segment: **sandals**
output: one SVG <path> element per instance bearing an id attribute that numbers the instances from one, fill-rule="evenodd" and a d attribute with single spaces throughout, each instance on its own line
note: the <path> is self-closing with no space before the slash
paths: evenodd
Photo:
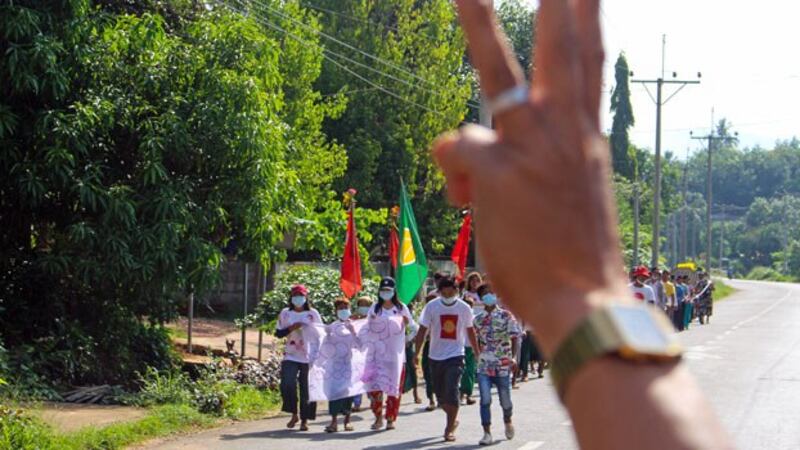
<path id="1" fill-rule="evenodd" d="M 355 431 L 353 425 L 349 424 L 349 423 L 344 425 L 344 431 Z"/>
<path id="2" fill-rule="evenodd" d="M 381 419 L 382 420 L 377 420 L 372 424 L 371 429 L 371 430 L 375 431 L 379 430 L 383 428 L 383 420 Z"/>
<path id="3" fill-rule="evenodd" d="M 467 397 L 466 402 L 467 405 L 472 405 L 476 403 L 476 402 L 477 401 L 470 397 Z"/>
<path id="4" fill-rule="evenodd" d="M 394 430 L 395 428 L 395 426 L 394 421 L 387 421 L 386 426 L 386 430 Z"/>
<path id="5" fill-rule="evenodd" d="M 453 425 L 452 429 L 448 430 L 445 431 L 444 437 L 444 441 L 447 442 L 452 442 L 456 441 L 455 432 L 459 425 L 459 421 L 455 421 Z"/>
<path id="6" fill-rule="evenodd" d="M 437 409 L 437 406 L 432 404 L 429 404 L 425 409 L 425 411 L 429 411 L 427 412 L 433 411 Z"/>
<path id="7" fill-rule="evenodd" d="M 324 428 L 325 433 L 326 432 L 329 433 L 333 433 L 338 432 L 338 428 L 337 426 L 329 425 Z M 345 428 L 346 430 L 347 426 L 345 426 Z"/>
<path id="8" fill-rule="evenodd" d="M 308 431 L 309 429 L 307 423 L 301 423 L 300 428 L 299 426 L 299 431 Z"/>
<path id="9" fill-rule="evenodd" d="M 296 426 L 300 418 L 294 417 L 286 424 L 287 428 L 292 429 Z"/>

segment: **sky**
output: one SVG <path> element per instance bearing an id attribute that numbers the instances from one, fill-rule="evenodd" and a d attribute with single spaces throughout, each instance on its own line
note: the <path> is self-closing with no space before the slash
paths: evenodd
<path id="1" fill-rule="evenodd" d="M 605 72 L 603 127 L 610 131 L 612 117 L 609 108 L 610 92 L 614 83 L 614 65 L 620 52 L 624 51 L 635 78 L 654 79 L 661 75 L 661 35 L 666 35 L 665 79 L 672 79 L 672 72 L 677 72 L 679 79 L 697 79 L 697 73 L 702 72 L 701 85 L 688 85 L 662 107 L 662 148 L 683 159 L 688 151 L 695 152 L 702 148 L 704 142 L 690 139 L 690 130 L 697 136 L 710 132 L 713 111 L 714 121 L 726 118 L 738 132 L 741 146 L 773 148 L 775 141 L 800 136 L 800 30 L 796 23 L 800 13 L 800 2 L 785 0 L 762 0 L 757 2 L 737 0 L 671 0 L 614 0 L 602 2 L 602 20 L 607 57 Z M 636 146 L 653 149 L 655 145 L 655 104 L 641 84 L 631 84 L 631 97 L 636 123 L 630 131 L 631 140 Z M 664 99 L 674 91 L 674 86 L 664 85 Z M 651 93 L 655 96 L 655 85 L 649 85 Z M 535 6 L 538 0 L 528 0 Z"/>

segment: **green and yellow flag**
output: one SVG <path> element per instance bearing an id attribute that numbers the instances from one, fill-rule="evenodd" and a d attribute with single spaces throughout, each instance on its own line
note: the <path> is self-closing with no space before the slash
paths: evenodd
<path id="1" fill-rule="evenodd" d="M 427 263 L 423 248 L 421 243 L 417 226 L 412 207 L 407 195 L 405 185 L 401 182 L 400 207 L 400 215 L 398 226 L 400 234 L 399 257 L 399 262 L 396 273 L 397 296 L 406 305 L 412 301 L 424 283 L 427 276 Z"/>

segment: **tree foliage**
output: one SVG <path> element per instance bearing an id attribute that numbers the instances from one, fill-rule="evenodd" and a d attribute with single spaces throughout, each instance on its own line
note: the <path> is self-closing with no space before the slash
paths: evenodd
<path id="1" fill-rule="evenodd" d="M 20 1 L 1 7 L 0 78 L 0 231 L 2 251 L 2 336 L 11 349 L 36 342 L 39 351 L 47 348 L 52 379 L 65 381 L 128 380 L 133 371 L 170 361 L 161 345 L 167 336 L 156 326 L 174 315 L 189 288 L 201 293 L 214 285 L 226 248 L 245 258 L 267 263 L 276 256 L 285 230 L 316 213 L 320 199 L 316 192 L 326 192 L 345 165 L 344 151 L 321 131 L 323 121 L 340 115 L 345 103 L 338 99 L 326 99 L 313 87 L 321 68 L 321 51 L 295 48 L 265 32 L 256 22 L 226 10 L 209 10 L 191 2 L 154 2 L 132 7 L 123 2 Z M 303 16 L 297 2 L 280 3 L 287 15 Z M 316 34 L 305 30 L 307 40 L 317 39 Z"/>
<path id="2" fill-rule="evenodd" d="M 630 143 L 628 131 L 635 123 L 632 105 L 630 99 L 629 75 L 630 71 L 624 53 L 620 53 L 615 65 L 615 84 L 611 97 L 611 111 L 614 115 L 612 123 L 610 142 L 614 172 L 619 174 L 629 179 L 633 179 L 635 167 L 630 154 Z"/>

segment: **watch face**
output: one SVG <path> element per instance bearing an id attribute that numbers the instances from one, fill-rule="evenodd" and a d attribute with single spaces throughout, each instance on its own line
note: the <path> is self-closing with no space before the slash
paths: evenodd
<path id="1" fill-rule="evenodd" d="M 665 332 L 646 305 L 636 306 L 638 307 L 620 306 L 612 306 L 611 312 L 626 345 L 630 347 L 634 350 L 641 353 L 661 353 L 669 349 L 672 342 L 672 337 Z"/>

